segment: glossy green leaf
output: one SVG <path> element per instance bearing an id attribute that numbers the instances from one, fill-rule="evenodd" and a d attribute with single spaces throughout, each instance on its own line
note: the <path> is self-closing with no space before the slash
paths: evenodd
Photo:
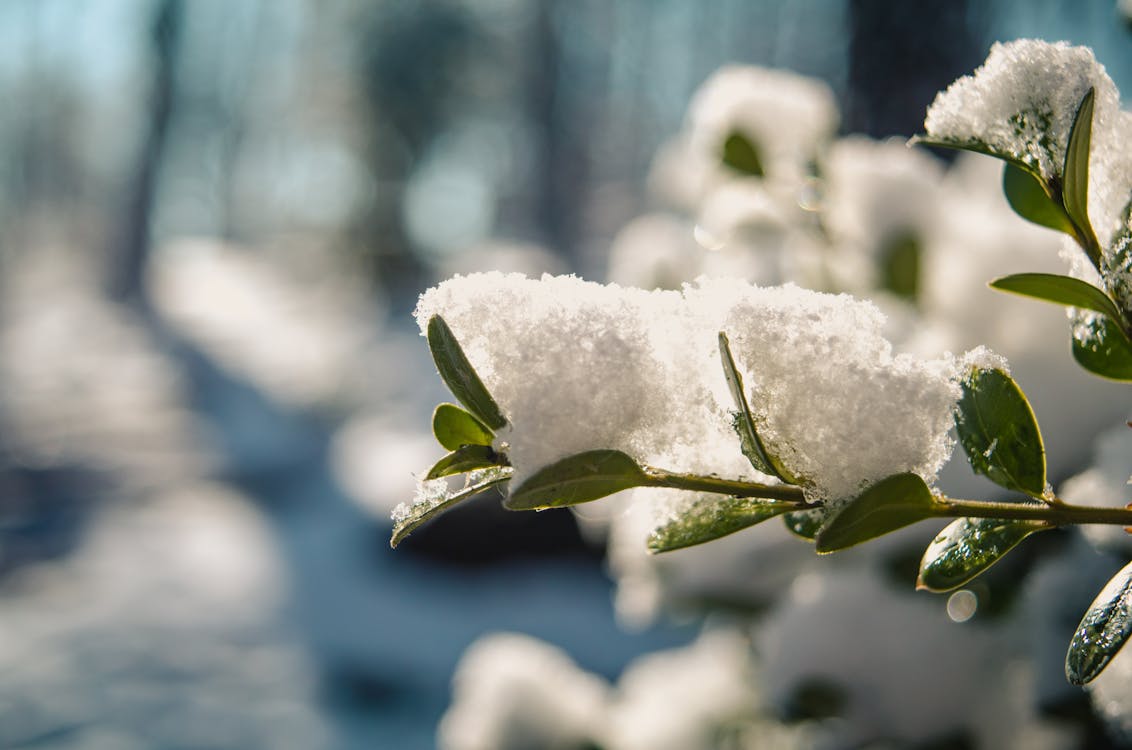
<path id="1" fill-rule="evenodd" d="M 742 377 L 737 367 L 731 352 L 728 338 L 725 333 L 719 332 L 718 339 L 721 359 L 726 380 L 737 409 L 734 415 L 733 425 L 740 438 L 740 449 L 755 469 L 765 474 L 776 477 L 791 485 L 798 483 L 779 461 L 768 452 L 759 435 L 745 395 Z"/>
<path id="2" fill-rule="evenodd" d="M 1075 228 L 1064 208 L 1047 193 L 1042 180 L 1031 172 L 1008 161 L 1003 170 L 1003 190 L 1009 204 L 1018 215 L 1029 221 L 1076 237 Z"/>
<path id="3" fill-rule="evenodd" d="M 924 480 L 914 473 L 903 473 L 888 477 L 870 486 L 840 510 L 821 528 L 816 537 L 816 548 L 819 553 L 833 552 L 864 542 L 934 516 L 937 510 L 937 504 Z"/>
<path id="4" fill-rule="evenodd" d="M 1132 634 L 1132 563 L 1129 563 L 1111 579 L 1089 607 L 1071 639 L 1066 659 L 1066 674 L 1070 682 L 1076 685 L 1083 685 L 1090 682 L 1100 674 Z"/>
<path id="5" fill-rule="evenodd" d="M 509 510 L 531 510 L 572 505 L 596 500 L 623 490 L 648 484 L 650 479 L 633 459 L 618 450 L 594 450 L 570 456 L 540 469 L 512 491 L 504 504 Z"/>
<path id="6" fill-rule="evenodd" d="M 448 490 L 445 480 L 436 480 L 428 493 L 419 498 L 410 506 L 394 513 L 394 526 L 389 546 L 395 548 L 414 530 L 441 513 L 489 489 L 502 485 L 510 479 L 512 472 L 511 467 L 495 467 L 469 474 L 465 486 L 456 491 Z"/>
<path id="7" fill-rule="evenodd" d="M 1079 239 L 1095 265 L 1099 264 L 1100 251 L 1099 244 L 1088 217 L 1088 197 L 1089 163 L 1095 92 L 1091 87 L 1080 101 L 1069 136 L 1063 172 L 1063 203 L 1069 218 L 1078 229 Z"/>
<path id="8" fill-rule="evenodd" d="M 786 527 L 792 534 L 806 540 L 813 541 L 816 537 L 827 517 L 828 513 L 825 508 L 814 508 L 816 509 L 789 512 L 783 515 L 783 520 Z"/>
<path id="9" fill-rule="evenodd" d="M 963 141 L 941 139 L 925 134 L 921 134 L 912 137 L 909 141 L 909 145 L 916 145 L 967 151 L 997 158 L 1014 164 L 1025 169 L 1030 168 L 1011 155 L 1003 151 L 997 149 L 989 143 L 975 139 L 971 139 Z"/>
<path id="10" fill-rule="evenodd" d="M 757 177 L 765 177 L 765 172 L 758 150 L 753 142 L 741 132 L 733 131 L 728 135 L 723 144 L 721 157 L 724 164 L 746 175 Z"/>
<path id="11" fill-rule="evenodd" d="M 1036 498 L 1042 498 L 1046 487 L 1046 464 L 1044 447 L 1035 416 L 1024 394 L 1012 378 L 1002 370 L 973 368 L 962 383 L 962 395 L 957 408 L 955 419 L 959 440 L 973 469 L 1005 488 L 1026 493 Z"/>
<path id="12" fill-rule="evenodd" d="M 659 526 L 651 532 L 647 542 L 648 549 L 655 553 L 671 551 L 708 542 L 747 528 L 784 513 L 798 506 L 793 503 L 753 498 L 745 498 L 705 494 L 678 511 L 676 517 Z"/>
<path id="13" fill-rule="evenodd" d="M 1051 527 L 1045 523 L 1037 521 L 976 518 L 961 518 L 954 521 L 941 531 L 925 551 L 920 567 L 917 588 L 938 592 L 946 592 L 963 585 L 980 574 L 1004 556 L 1030 534 Z"/>
<path id="14" fill-rule="evenodd" d="M 465 445 L 476 445 L 487 446 L 492 444 L 495 435 L 481 421 L 472 414 L 453 404 L 443 403 L 438 405 L 434 411 L 432 421 L 433 434 L 441 445 L 452 452 Z"/>
<path id="15" fill-rule="evenodd" d="M 1121 320 L 1121 314 L 1113 302 L 1104 291 L 1082 280 L 1057 274 L 1037 273 L 1022 273 L 999 278 L 989 283 L 992 288 L 1063 305 L 1087 309 L 1107 315 L 1117 321 Z"/>
<path id="16" fill-rule="evenodd" d="M 502 465 L 501 457 L 489 446 L 483 445 L 468 444 L 462 446 L 440 459 L 430 470 L 425 478 L 429 480 L 460 473 Z"/>
<path id="17" fill-rule="evenodd" d="M 498 406 L 485 387 L 463 351 L 448 325 L 440 316 L 432 316 L 427 327 L 427 338 L 433 358 L 442 379 L 459 402 L 490 429 L 497 430 L 506 425 L 506 420 Z"/>
<path id="18" fill-rule="evenodd" d="M 1079 313 L 1074 316 L 1072 351 L 1074 358 L 1085 369 L 1099 376 L 1119 381 L 1132 382 L 1132 344 L 1110 317 L 1089 313 Z"/>

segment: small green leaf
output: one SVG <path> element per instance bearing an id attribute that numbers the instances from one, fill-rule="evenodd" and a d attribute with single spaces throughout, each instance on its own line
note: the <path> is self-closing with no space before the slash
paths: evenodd
<path id="1" fill-rule="evenodd" d="M 1074 278 L 1055 274 L 1039 273 L 1022 273 L 999 278 L 989 283 L 992 288 L 1063 305 L 1087 309 L 1107 315 L 1116 321 L 1121 321 L 1121 314 L 1113 302 L 1104 291 L 1084 281 Z"/>
<path id="2" fill-rule="evenodd" d="M 1099 376 L 1119 381 L 1132 382 L 1132 344 L 1110 317 L 1080 311 L 1073 317 L 1073 332 L 1072 353 L 1077 362 L 1085 369 Z"/>
<path id="3" fill-rule="evenodd" d="M 816 537 L 816 550 L 820 553 L 832 552 L 861 543 L 934 516 L 937 510 L 937 505 L 927 485 L 921 477 L 913 473 L 903 473 L 888 477 L 872 485 L 839 511 L 821 528 Z"/>
<path id="4" fill-rule="evenodd" d="M 445 480 L 436 480 L 427 484 L 433 485 L 430 492 L 424 493 L 410 506 L 394 511 L 394 525 L 390 543 L 391 548 L 395 548 L 413 531 L 434 517 L 458 504 L 494 487 L 504 484 L 510 479 L 513 470 L 509 467 L 497 467 L 469 474 L 465 486 L 454 492 L 448 489 Z"/>
<path id="5" fill-rule="evenodd" d="M 977 139 L 959 140 L 940 139 L 926 134 L 914 135 L 907 144 L 967 151 L 993 157 L 1016 165 L 1024 169 L 1032 169 L 1012 155 L 996 148 L 988 143 Z"/>
<path id="6" fill-rule="evenodd" d="M 1043 181 L 1032 172 L 1021 168 L 1014 163 L 1006 162 L 1003 173 L 1003 190 L 1010 206 L 1021 217 L 1036 224 L 1059 231 L 1075 237 L 1076 231 L 1064 208 L 1046 190 Z"/>
<path id="7" fill-rule="evenodd" d="M 922 251 L 921 244 L 914 232 L 902 232 L 890 238 L 881 249 L 879 255 L 881 278 L 881 287 L 912 303 L 917 303 L 920 284 L 920 268 Z"/>
<path id="8" fill-rule="evenodd" d="M 649 552 L 660 553 L 683 548 L 714 540 L 760 523 L 797 507 L 794 503 L 752 498 L 745 498 L 705 494 L 680 510 L 676 517 L 659 526 L 651 532 L 647 544 Z"/>
<path id="9" fill-rule="evenodd" d="M 814 541 L 829 512 L 824 508 L 816 508 L 811 510 L 789 512 L 783 515 L 783 520 L 786 527 L 791 533 L 805 540 Z"/>
<path id="10" fill-rule="evenodd" d="M 430 470 L 426 476 L 426 481 L 454 474 L 463 473 L 477 469 L 482 469 L 501 465 L 501 458 L 490 446 L 471 444 L 461 446 L 438 461 Z"/>
<path id="11" fill-rule="evenodd" d="M 945 592 L 959 587 L 976 577 L 1004 556 L 1030 534 L 1051 527 L 1045 523 L 1037 521 L 976 518 L 962 518 L 954 521 L 941 531 L 926 550 L 921 562 L 917 588 L 937 592 Z"/>
<path id="12" fill-rule="evenodd" d="M 718 339 L 720 354 L 726 380 L 737 409 L 735 413 L 733 426 L 740 438 L 740 449 L 755 469 L 765 474 L 776 477 L 789 484 L 798 484 L 798 480 L 793 477 L 778 460 L 769 453 L 758 434 L 746 397 L 741 374 L 738 370 L 730 349 L 728 338 L 724 332 L 719 332 Z"/>
<path id="13" fill-rule="evenodd" d="M 1022 492 L 1039 499 L 1043 498 L 1046 486 L 1046 466 L 1044 446 L 1034 414 L 1024 394 L 1012 378 L 1002 370 L 973 368 L 962 383 L 962 395 L 954 418 L 959 440 L 973 469 L 1003 487 Z"/>
<path id="14" fill-rule="evenodd" d="M 540 469 L 510 493 L 503 506 L 511 510 L 533 510 L 572 505 L 592 501 L 626 489 L 649 484 L 650 479 L 633 459 L 624 453 L 616 450 L 594 450 L 570 456 Z"/>
<path id="15" fill-rule="evenodd" d="M 506 420 L 498 406 L 485 387 L 463 351 L 448 325 L 440 316 L 432 316 L 427 327 L 427 338 L 433 358 L 442 379 L 459 402 L 491 429 L 497 430 L 506 425 Z"/>
<path id="16" fill-rule="evenodd" d="M 1089 683 L 1101 673 L 1132 633 L 1132 563 L 1129 563 L 1111 579 L 1089 607 L 1071 639 L 1066 659 L 1066 676 L 1073 685 L 1083 685 Z"/>
<path id="17" fill-rule="evenodd" d="M 724 164 L 746 175 L 757 177 L 765 177 L 765 172 L 758 151 L 754 143 L 740 131 L 732 131 L 724 141 L 721 158 Z"/>
<path id="18" fill-rule="evenodd" d="M 434 435 L 442 446 L 452 452 L 465 445 L 490 446 L 495 436 L 481 421 L 472 414 L 453 404 L 443 402 L 433 411 L 432 426 Z"/>
<path id="19" fill-rule="evenodd" d="M 1078 238 L 1095 266 L 1099 266 L 1100 252 L 1099 243 L 1088 217 L 1088 198 L 1089 164 L 1095 90 L 1090 88 L 1080 102 L 1070 132 L 1066 152 L 1063 174 L 1063 202 L 1068 217 L 1078 229 Z"/>

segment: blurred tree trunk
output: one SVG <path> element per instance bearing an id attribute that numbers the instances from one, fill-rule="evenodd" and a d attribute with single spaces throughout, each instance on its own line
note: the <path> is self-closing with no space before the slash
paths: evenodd
<path id="1" fill-rule="evenodd" d="M 176 62 L 182 34 L 184 10 L 182 0 L 160 0 L 154 20 L 152 41 L 155 64 L 150 100 L 149 120 L 134 176 L 126 192 L 124 209 L 118 231 L 114 233 L 109 255 L 111 265 L 109 277 L 110 293 L 114 298 L 134 303 L 143 303 L 145 269 L 152 242 L 151 229 L 158 179 L 176 99 Z"/>

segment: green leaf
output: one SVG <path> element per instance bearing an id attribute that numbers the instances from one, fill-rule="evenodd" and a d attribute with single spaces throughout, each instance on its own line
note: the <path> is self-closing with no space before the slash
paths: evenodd
<path id="1" fill-rule="evenodd" d="M 1003 190 L 1010 206 L 1021 217 L 1036 224 L 1059 231 L 1075 237 L 1076 230 L 1066 211 L 1046 190 L 1043 181 L 1032 172 L 1007 162 L 1003 172 Z"/>
<path id="2" fill-rule="evenodd" d="M 1104 291 L 1084 281 L 1074 278 L 1055 274 L 1039 273 L 1022 273 L 999 278 L 989 283 L 992 288 L 1063 305 L 1087 309 L 1106 315 L 1117 321 L 1121 321 L 1121 314 L 1113 302 Z"/>
<path id="3" fill-rule="evenodd" d="M 501 465 L 501 458 L 490 446 L 471 444 L 461 446 L 438 461 L 430 470 L 426 476 L 426 481 L 454 474 L 463 473 L 477 469 L 487 468 Z"/>
<path id="4" fill-rule="evenodd" d="M 1111 579 L 1089 607 L 1071 639 L 1066 659 L 1066 675 L 1073 685 L 1086 685 L 1101 673 L 1132 633 L 1132 563 L 1129 563 Z"/>
<path id="5" fill-rule="evenodd" d="M 437 480 L 431 484 L 435 486 L 420 497 L 412 505 L 400 512 L 394 510 L 394 525 L 390 543 L 391 548 L 395 548 L 413 531 L 434 517 L 458 504 L 494 487 L 504 484 L 510 479 L 513 471 L 510 467 L 496 467 L 482 471 L 469 474 L 465 486 L 454 492 L 448 489 L 445 480 Z"/>
<path id="6" fill-rule="evenodd" d="M 958 404 L 955 419 L 959 440 L 973 469 L 1003 487 L 1042 499 L 1046 488 L 1046 466 L 1044 446 L 1034 414 L 1024 394 L 1012 378 L 1002 370 L 973 368 L 962 383 L 962 396 Z"/>
<path id="7" fill-rule="evenodd" d="M 765 172 L 758 151 L 754 143 L 742 133 L 738 131 L 732 131 L 724 141 L 721 158 L 724 164 L 746 175 L 757 177 L 765 177 Z"/>
<path id="8" fill-rule="evenodd" d="M 914 232 L 902 232 L 889 239 L 880 250 L 881 287 L 910 302 L 917 303 L 920 283 L 921 243 Z"/>
<path id="9" fill-rule="evenodd" d="M 443 402 L 433 411 L 432 426 L 434 435 L 442 446 L 452 452 L 465 445 L 490 446 L 495 436 L 481 421 L 472 414 L 453 404 Z"/>
<path id="10" fill-rule="evenodd" d="M 826 508 L 816 508 L 811 510 L 789 512 L 783 515 L 783 520 L 786 527 L 791 533 L 805 540 L 814 541 L 828 514 Z"/>
<path id="11" fill-rule="evenodd" d="M 427 327 L 427 338 L 433 358 L 442 379 L 459 402 L 491 429 L 497 430 L 506 425 L 506 419 L 471 365 L 450 328 L 440 316 L 432 316 Z"/>
<path id="12" fill-rule="evenodd" d="M 680 510 L 676 517 L 659 526 L 651 532 L 647 544 L 649 550 L 655 553 L 671 551 L 711 541 L 760 523 L 797 507 L 794 503 L 752 498 L 745 498 L 705 494 Z"/>
<path id="13" fill-rule="evenodd" d="M 1085 369 L 1099 376 L 1119 381 L 1132 382 L 1132 344 L 1110 317 L 1089 313 L 1079 313 L 1074 316 L 1072 351 L 1074 358 Z"/>
<path id="14" fill-rule="evenodd" d="M 734 413 L 733 425 L 740 438 L 740 449 L 755 469 L 765 474 L 776 477 L 789 484 L 798 484 L 798 480 L 793 477 L 777 459 L 770 454 L 759 436 L 745 395 L 742 377 L 738 370 L 730 349 L 728 338 L 724 332 L 719 332 L 718 339 L 720 354 L 726 380 L 738 411 Z"/>
<path id="15" fill-rule="evenodd" d="M 921 562 L 917 588 L 937 592 L 945 592 L 959 587 L 976 577 L 1004 556 L 1030 534 L 1051 527 L 1046 523 L 1038 521 L 977 518 L 961 518 L 952 522 L 936 537 L 926 550 Z"/>
<path id="16" fill-rule="evenodd" d="M 594 450 L 570 456 L 540 469 L 510 493 L 504 504 L 509 510 L 533 510 L 572 505 L 592 501 L 626 489 L 649 484 L 650 479 L 633 459 L 624 453 L 616 450 Z"/>
<path id="17" fill-rule="evenodd" d="M 1069 218 L 1078 229 L 1078 238 L 1095 266 L 1099 267 L 1100 251 L 1099 243 L 1088 217 L 1088 200 L 1089 162 L 1095 91 L 1091 87 L 1080 101 L 1069 136 L 1063 172 L 1063 203 Z"/>
<path id="18" fill-rule="evenodd" d="M 870 486 L 838 512 L 821 528 L 816 537 L 816 549 L 820 553 L 837 551 L 883 535 L 917 522 L 935 516 L 937 505 L 927 485 L 921 477 L 913 473 L 903 473 L 888 477 Z"/>

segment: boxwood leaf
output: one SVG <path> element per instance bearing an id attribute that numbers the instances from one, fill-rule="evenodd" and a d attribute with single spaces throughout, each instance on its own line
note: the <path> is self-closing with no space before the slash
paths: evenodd
<path id="1" fill-rule="evenodd" d="M 929 488 L 921 477 L 913 473 L 901 473 L 883 479 L 867 488 L 826 522 L 816 536 L 816 548 L 819 553 L 830 552 L 846 548 L 883 535 L 903 527 L 934 516 L 938 508 Z"/>
<path id="2" fill-rule="evenodd" d="M 1062 205 L 1048 194 L 1042 180 L 1029 171 L 1021 168 L 1010 162 L 1006 162 L 1003 173 L 1003 190 L 1009 204 L 1018 215 L 1031 222 L 1074 236 L 1076 232 L 1073 224 Z"/>
<path id="3" fill-rule="evenodd" d="M 1089 607 L 1071 639 L 1066 659 L 1066 674 L 1070 682 L 1077 686 L 1087 684 L 1099 675 L 1132 634 L 1132 563 L 1129 563 L 1112 578 Z"/>
<path id="4" fill-rule="evenodd" d="M 1069 135 L 1063 172 L 1063 201 L 1066 212 L 1078 231 L 1078 238 L 1095 266 L 1099 266 L 1100 252 L 1099 243 L 1087 215 L 1088 200 L 1089 162 L 1095 91 L 1091 87 L 1083 97 L 1078 107 Z"/>
<path id="5" fill-rule="evenodd" d="M 998 369 L 972 368 L 962 383 L 962 396 L 957 407 L 955 419 L 959 440 L 973 469 L 1003 487 L 1042 499 L 1046 486 L 1046 466 L 1044 446 L 1034 414 L 1023 392 L 1009 375 Z"/>
<path id="6" fill-rule="evenodd" d="M 506 425 L 506 420 L 498 406 L 485 387 L 463 351 L 447 323 L 439 316 L 433 316 L 428 322 L 426 335 L 433 358 L 442 379 L 459 402 L 491 429 L 497 430 Z"/>
<path id="7" fill-rule="evenodd" d="M 1021 273 L 999 278 L 989 283 L 992 288 L 1063 305 L 1086 309 L 1107 315 L 1117 321 L 1121 321 L 1121 314 L 1113 302 L 1104 291 L 1082 280 L 1057 274 L 1039 273 Z"/>
<path id="8" fill-rule="evenodd" d="M 488 446 L 492 444 L 494 437 L 493 432 L 471 413 L 453 404 L 443 403 L 436 407 L 433 414 L 432 425 L 434 436 L 444 448 L 453 451 L 465 445 L 475 445 Z"/>
<path id="9" fill-rule="evenodd" d="M 745 135 L 738 131 L 732 131 L 726 138 L 722 147 L 721 159 L 724 164 L 739 172 L 749 176 L 764 177 L 765 173 L 756 145 Z"/>
<path id="10" fill-rule="evenodd" d="M 500 457 L 490 446 L 473 444 L 467 444 L 459 447 L 439 460 L 429 471 L 425 478 L 429 480 L 460 473 L 501 465 L 503 462 Z"/>
<path id="11" fill-rule="evenodd" d="M 431 491 L 424 493 L 411 505 L 394 512 L 394 526 L 389 546 L 395 548 L 413 531 L 434 517 L 458 504 L 494 487 L 502 485 L 510 479 L 512 472 L 511 467 L 495 467 L 469 474 L 465 487 L 455 491 L 448 489 L 445 480 L 436 480 Z"/>
<path id="12" fill-rule="evenodd" d="M 670 551 L 704 543 L 731 534 L 787 512 L 798 506 L 793 503 L 754 498 L 745 498 L 708 494 L 704 494 L 678 511 L 677 516 L 660 525 L 650 533 L 647 543 L 648 549 L 654 553 Z"/>
<path id="13" fill-rule="evenodd" d="M 573 455 L 542 468 L 529 477 L 517 488 L 512 490 L 503 505 L 510 510 L 531 510 L 572 505 L 592 501 L 626 489 L 649 484 L 650 479 L 633 459 L 624 453 L 616 450 L 594 450 Z"/>
<path id="14" fill-rule="evenodd" d="M 1110 317 L 1080 311 L 1073 319 L 1073 330 L 1072 353 L 1077 362 L 1085 369 L 1097 375 L 1119 381 L 1132 382 L 1132 344 Z"/>
<path id="15" fill-rule="evenodd" d="M 803 539 L 813 541 L 817 535 L 828 515 L 828 511 L 824 508 L 814 508 L 816 509 L 789 512 L 783 515 L 783 520 L 786 527 L 791 533 Z"/>
<path id="16" fill-rule="evenodd" d="M 738 370 L 730 349 L 728 338 L 724 332 L 719 332 L 718 339 L 721 359 L 726 380 L 737 409 L 734 415 L 734 427 L 740 438 L 740 449 L 755 469 L 765 474 L 776 477 L 790 484 L 798 483 L 779 461 L 768 452 L 759 435 L 745 395 L 742 377 Z"/>
<path id="17" fill-rule="evenodd" d="M 917 588 L 937 592 L 945 592 L 959 587 L 976 577 L 1004 556 L 1030 534 L 1051 527 L 1041 521 L 976 518 L 961 518 L 954 521 L 941 531 L 928 547 L 921 562 Z"/>

